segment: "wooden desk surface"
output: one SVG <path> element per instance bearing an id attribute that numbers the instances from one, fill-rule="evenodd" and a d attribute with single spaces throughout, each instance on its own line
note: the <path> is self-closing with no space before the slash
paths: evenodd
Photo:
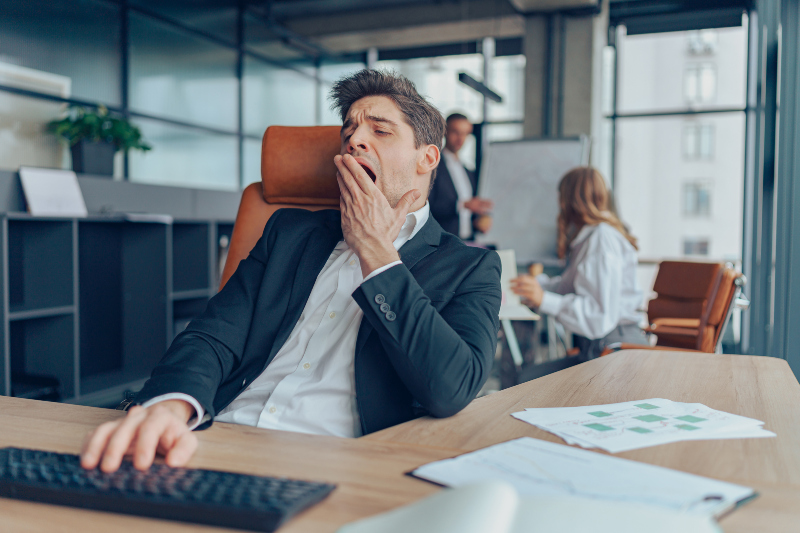
<path id="1" fill-rule="evenodd" d="M 296 517 L 280 529 L 280 533 L 317 532 L 333 532 L 345 523 L 391 509 L 416 500 L 439 490 L 435 485 L 403 475 L 408 471 L 425 463 L 456 455 L 462 451 L 351 439 L 344 439 L 266 430 L 231 424 L 218 423 L 208 430 L 199 432 L 200 447 L 188 466 L 261 475 L 282 476 L 335 483 L 339 486 L 327 499 Z M 0 396 L 0 447 L 13 446 L 34 448 L 67 453 L 79 453 L 85 434 L 100 423 L 120 417 L 122 413 L 112 410 L 18 399 Z M 112 531 L 186 532 L 193 531 L 238 531 L 18 501 L 0 498 L 0 531 L 33 532 L 74 531 L 84 533 L 105 533 Z"/>
<path id="2" fill-rule="evenodd" d="M 775 432 L 778 438 L 715 440 L 674 443 L 614 454 L 621 457 L 753 487 L 760 491 L 760 497 L 722 520 L 725 531 L 779 531 L 800 530 L 800 386 L 785 360 L 767 357 L 631 350 L 616 353 L 476 400 L 460 413 L 448 419 L 422 418 L 366 436 L 362 440 L 402 442 L 472 450 L 524 436 L 562 443 L 560 438 L 509 416 L 528 407 L 552 407 L 594 405 L 652 398 L 666 398 L 674 401 L 702 403 L 713 408 L 765 421 L 765 428 Z"/>

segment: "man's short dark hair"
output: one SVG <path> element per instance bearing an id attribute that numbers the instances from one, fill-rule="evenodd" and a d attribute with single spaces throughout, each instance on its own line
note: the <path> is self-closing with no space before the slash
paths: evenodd
<path id="1" fill-rule="evenodd" d="M 465 120 L 469 121 L 469 120 L 464 114 L 458 113 L 451 113 L 447 118 L 445 123 L 449 125 L 452 121 L 457 120 Z"/>
<path id="2" fill-rule="evenodd" d="M 414 134 L 415 147 L 432 144 L 441 149 L 446 127 L 443 116 L 437 109 L 418 93 L 414 84 L 407 78 L 395 72 L 365 69 L 336 81 L 331 90 L 332 109 L 338 111 L 344 123 L 350 108 L 357 101 L 368 96 L 383 96 L 391 99 L 404 115 Z M 436 173 L 434 169 L 431 176 L 431 184 Z"/>

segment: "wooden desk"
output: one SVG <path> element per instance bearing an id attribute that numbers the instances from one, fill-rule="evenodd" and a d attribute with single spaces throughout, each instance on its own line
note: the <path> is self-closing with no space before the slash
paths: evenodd
<path id="1" fill-rule="evenodd" d="M 419 499 L 438 490 L 437 486 L 403 475 L 407 471 L 425 463 L 456 455 L 462 451 L 351 439 L 344 439 L 266 430 L 231 424 L 218 423 L 208 430 L 199 432 L 200 447 L 188 466 L 260 475 L 283 476 L 335 483 L 339 486 L 327 499 L 298 516 L 280 529 L 280 533 L 313 532 L 332 532 L 347 522 L 382 512 Z M 85 434 L 99 424 L 122 416 L 121 412 L 111 410 L 0 397 L 0 447 L 11 446 L 27 447 L 67 453 L 79 453 Z M 18 501 L 0 498 L 0 531 L 106 533 L 110 531 L 150 531 L 155 532 L 238 531 Z"/>
<path id="2" fill-rule="evenodd" d="M 720 523 L 726 531 L 781 531 L 800 530 L 800 385 L 784 360 L 767 357 L 631 350 L 616 353 L 476 400 L 456 416 L 445 419 L 422 418 L 367 436 L 361 440 L 402 442 L 472 450 L 524 436 L 562 443 L 558 437 L 513 418 L 510 414 L 528 407 L 554 407 L 602 404 L 661 397 L 676 401 L 702 403 L 713 408 L 766 421 L 765 428 L 777 433 L 777 438 L 718 440 L 673 443 L 615 454 L 621 457 L 753 487 L 762 492 L 759 498 L 724 518 Z"/>

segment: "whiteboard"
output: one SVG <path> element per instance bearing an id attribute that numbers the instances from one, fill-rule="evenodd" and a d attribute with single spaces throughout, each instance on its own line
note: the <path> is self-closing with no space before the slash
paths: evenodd
<path id="1" fill-rule="evenodd" d="M 534 262 L 553 263 L 557 258 L 557 218 L 559 210 L 558 184 L 562 176 L 572 168 L 588 164 L 588 138 L 583 136 L 567 139 L 532 139 L 517 141 L 491 143 L 482 163 L 479 196 L 494 201 L 492 229 L 486 234 L 478 234 L 478 242 L 496 245 L 498 249 L 514 249 L 519 265 Z"/>

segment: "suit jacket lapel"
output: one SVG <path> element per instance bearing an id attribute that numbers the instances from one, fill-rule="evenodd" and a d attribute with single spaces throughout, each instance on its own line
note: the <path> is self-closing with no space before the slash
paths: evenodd
<path id="1" fill-rule="evenodd" d="M 400 248 L 399 253 L 401 260 L 410 272 L 416 264 L 422 259 L 435 251 L 439 244 L 443 230 L 433 217 L 429 216 L 425 224 L 415 236 L 407 242 Z M 358 354 L 363 347 L 369 335 L 372 331 L 373 327 L 368 320 L 362 320 L 360 328 L 358 333 L 355 353 Z"/>
<path id="2" fill-rule="evenodd" d="M 267 362 L 269 364 L 277 352 L 284 344 L 300 317 L 318 276 L 336 245 L 343 238 L 341 227 L 339 212 L 332 210 L 326 213 L 325 223 L 312 231 L 308 238 L 299 262 L 291 289 L 291 293 L 288 307 L 272 350 Z"/>

